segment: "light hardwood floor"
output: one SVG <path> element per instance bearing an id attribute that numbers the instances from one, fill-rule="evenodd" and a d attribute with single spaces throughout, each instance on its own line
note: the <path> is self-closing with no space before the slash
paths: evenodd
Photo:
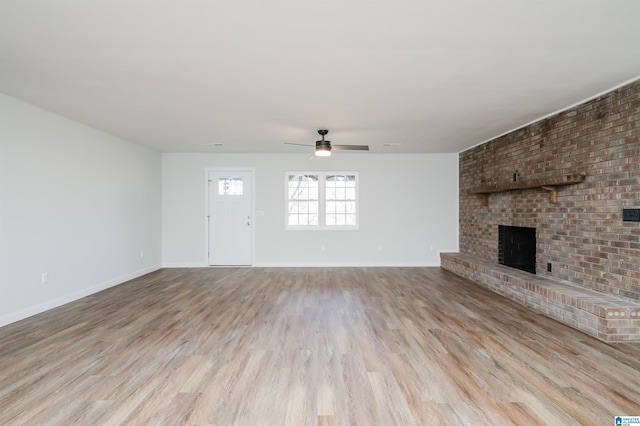
<path id="1" fill-rule="evenodd" d="M 0 329 L 0 424 L 163 425 L 410 425 L 414 424 L 525 425 L 614 425 L 614 415 L 640 415 L 640 344 L 608 345 L 533 312 L 438 268 L 216 268 L 212 269 L 165 269 Z"/>

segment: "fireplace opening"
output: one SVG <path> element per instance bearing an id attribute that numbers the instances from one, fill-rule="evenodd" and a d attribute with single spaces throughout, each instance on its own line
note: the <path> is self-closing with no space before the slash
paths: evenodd
<path id="1" fill-rule="evenodd" d="M 499 225 L 498 240 L 498 245 L 499 263 L 511 267 L 535 274 L 536 272 L 536 228 L 507 226 Z"/>

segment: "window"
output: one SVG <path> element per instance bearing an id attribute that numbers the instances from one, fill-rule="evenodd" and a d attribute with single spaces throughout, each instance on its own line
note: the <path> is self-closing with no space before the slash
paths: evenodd
<path id="1" fill-rule="evenodd" d="M 358 229 L 358 200 L 357 196 L 358 190 L 358 176 L 356 172 L 286 172 L 287 206 L 286 229 Z"/>
<path id="2" fill-rule="evenodd" d="M 319 193 L 318 189 L 319 179 L 319 175 L 300 174 L 302 175 L 289 175 L 288 182 L 288 219 L 287 224 L 290 226 L 317 226 L 320 224 L 319 217 Z"/>

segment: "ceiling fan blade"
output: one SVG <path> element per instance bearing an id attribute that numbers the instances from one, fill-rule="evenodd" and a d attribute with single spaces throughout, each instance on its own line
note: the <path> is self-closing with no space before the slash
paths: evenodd
<path id="1" fill-rule="evenodd" d="M 315 145 L 304 144 L 294 143 L 284 142 L 284 144 L 291 145 L 303 146 L 308 147 L 312 147 Z"/>
<path id="2" fill-rule="evenodd" d="M 366 145 L 333 145 L 332 143 L 332 147 L 331 145 L 332 150 L 353 150 L 368 151 L 370 146 Z"/>

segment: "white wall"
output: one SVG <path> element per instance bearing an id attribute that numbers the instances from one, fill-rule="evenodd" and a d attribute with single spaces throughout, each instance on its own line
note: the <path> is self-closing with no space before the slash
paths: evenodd
<path id="1" fill-rule="evenodd" d="M 10 97 L 0 94 L 0 326 L 52 308 L 159 268 L 161 264 L 161 157 L 159 153 L 117 138 Z M 42 273 L 48 273 L 49 283 L 42 284 Z"/>
<path id="2" fill-rule="evenodd" d="M 206 168 L 255 168 L 255 209 L 264 211 L 264 217 L 255 217 L 254 266 L 317 266 L 324 265 L 439 266 L 439 251 L 458 251 L 458 159 L 456 154 L 387 155 L 368 153 L 337 153 L 330 158 L 308 160 L 308 154 L 178 154 L 164 153 L 163 157 L 163 266 L 206 266 Z M 360 179 L 360 229 L 356 231 L 285 231 L 284 173 L 288 170 L 315 170 L 358 171 Z M 321 245 L 326 246 L 326 251 L 321 251 Z"/>

